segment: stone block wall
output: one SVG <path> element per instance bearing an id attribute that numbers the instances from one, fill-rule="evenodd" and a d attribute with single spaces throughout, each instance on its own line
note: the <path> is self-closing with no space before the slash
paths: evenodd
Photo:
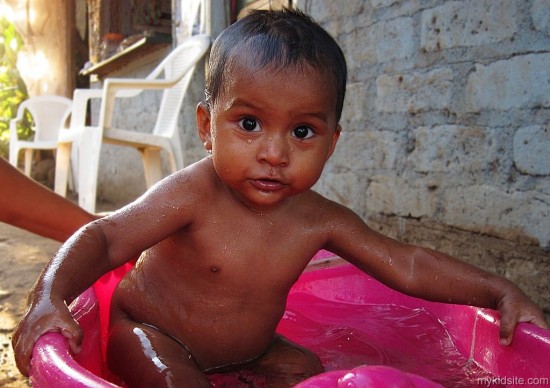
<path id="1" fill-rule="evenodd" d="M 312 16 L 333 35 L 341 46 L 348 61 L 348 86 L 342 121 L 343 133 L 336 150 L 316 188 L 321 193 L 352 208 L 374 227 L 401 239 L 437 248 L 504 275 L 519 283 L 531 296 L 548 309 L 550 305 L 550 81 L 550 0 L 469 0 L 455 1 L 433 0 L 348 0 L 341 2 L 326 0 L 295 0 L 295 5 Z"/>

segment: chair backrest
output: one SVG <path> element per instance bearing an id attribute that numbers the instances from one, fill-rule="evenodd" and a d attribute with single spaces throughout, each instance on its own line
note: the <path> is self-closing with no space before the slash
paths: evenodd
<path id="1" fill-rule="evenodd" d="M 210 37 L 206 35 L 196 35 L 191 37 L 171 52 L 157 67 L 147 78 L 156 78 L 163 72 L 164 79 L 171 80 L 180 79 L 175 86 L 164 90 L 160 105 L 159 113 L 154 128 L 153 133 L 168 137 L 172 137 L 177 128 L 178 121 L 181 105 L 192 76 L 194 68 L 209 48 L 210 42 Z"/>
<path id="2" fill-rule="evenodd" d="M 19 111 L 28 110 L 32 117 L 34 122 L 34 127 L 32 128 L 35 132 L 34 141 L 57 141 L 60 129 L 64 127 L 71 112 L 72 108 L 72 100 L 66 97 L 51 95 L 43 95 L 31 97 L 20 104 L 18 109 Z"/>
<path id="3" fill-rule="evenodd" d="M 196 34 L 210 34 L 207 30 L 208 27 L 206 23 L 208 18 L 206 17 L 207 11 L 207 0 L 185 0 L 187 1 L 182 1 L 180 6 L 181 10 L 181 19 L 187 26 L 187 31 L 189 36 Z"/>

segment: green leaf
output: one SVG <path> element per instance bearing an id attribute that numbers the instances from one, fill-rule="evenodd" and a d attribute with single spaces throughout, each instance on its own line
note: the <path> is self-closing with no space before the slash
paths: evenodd
<path id="1" fill-rule="evenodd" d="M 21 77 L 16 65 L 19 52 L 23 46 L 23 40 L 17 31 L 14 25 L 4 18 L 0 16 L 0 156 L 7 157 L 7 152 L 9 140 L 9 124 L 10 120 L 16 117 L 18 108 L 22 101 L 28 99 L 28 92 L 24 81 Z M 19 137 L 25 139 L 32 136 L 32 120 L 28 112 L 24 115 L 24 119 L 17 129 Z"/>

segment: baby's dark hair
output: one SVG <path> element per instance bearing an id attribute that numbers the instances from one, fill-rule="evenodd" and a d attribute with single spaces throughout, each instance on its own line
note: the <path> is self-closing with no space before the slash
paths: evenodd
<path id="1" fill-rule="evenodd" d="M 336 91 L 336 113 L 338 121 L 341 116 L 346 87 L 347 69 L 345 59 L 341 49 L 332 37 L 310 17 L 298 10 L 283 9 L 279 11 L 253 11 L 223 31 L 213 44 L 209 62 L 209 71 L 206 81 L 206 103 L 209 107 L 219 96 L 223 89 L 225 72 L 231 65 L 232 60 L 237 53 L 252 54 L 257 57 L 252 60 L 260 68 L 283 69 L 289 66 L 302 66 L 306 64 L 323 73 L 333 86 Z M 318 87 L 324 88 L 325 84 Z"/>

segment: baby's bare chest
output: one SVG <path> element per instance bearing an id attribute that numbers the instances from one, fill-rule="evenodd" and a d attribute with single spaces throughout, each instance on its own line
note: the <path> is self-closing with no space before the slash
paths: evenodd
<path id="1" fill-rule="evenodd" d="M 290 243 L 271 245 L 279 236 L 264 236 L 257 231 L 246 237 L 243 230 L 232 229 L 223 234 L 211 236 L 181 233 L 164 240 L 147 251 L 127 280 L 128 286 L 124 292 L 145 292 L 140 296 L 135 296 L 131 299 L 141 300 L 139 309 L 135 303 L 125 309 L 131 309 L 133 318 L 145 321 L 177 337 L 188 337 L 184 332 L 198 332 L 204 330 L 204 322 L 224 321 L 223 326 L 237 332 L 247 322 L 255 322 L 255 326 L 263 329 L 275 325 L 283 312 L 288 292 L 309 261 L 312 254 L 305 248 L 305 244 Z M 142 316 L 144 311 L 148 311 L 147 316 Z"/>
<path id="2" fill-rule="evenodd" d="M 248 231 L 236 228 L 223 233 L 210 235 L 190 236 L 184 233 L 175 238 L 164 241 L 150 249 L 145 259 L 148 273 L 155 273 L 156 278 L 165 277 L 168 284 L 174 284 L 180 287 L 199 289 L 207 288 L 211 290 L 218 287 L 246 292 L 252 289 L 256 293 L 266 290 L 276 290 L 292 285 L 317 250 L 315 245 L 305 239 L 294 237 L 290 238 L 277 230 L 268 235 L 258 231 Z"/>
<path id="3" fill-rule="evenodd" d="M 321 239 L 316 234 L 315 228 L 310 227 L 308 223 L 291 217 L 287 219 L 258 215 L 251 217 L 243 217 L 238 214 L 227 214 L 223 216 L 204 217 L 197 225 L 180 231 L 169 239 L 170 244 L 164 244 L 163 249 L 172 249 L 172 254 L 183 260 L 189 257 L 196 258 L 195 264 L 209 269 L 213 272 L 222 275 L 222 271 L 226 273 L 236 272 L 243 273 L 242 269 L 256 270 L 260 267 L 266 270 L 277 271 L 293 271 L 294 267 L 301 268 L 322 245 Z"/>

